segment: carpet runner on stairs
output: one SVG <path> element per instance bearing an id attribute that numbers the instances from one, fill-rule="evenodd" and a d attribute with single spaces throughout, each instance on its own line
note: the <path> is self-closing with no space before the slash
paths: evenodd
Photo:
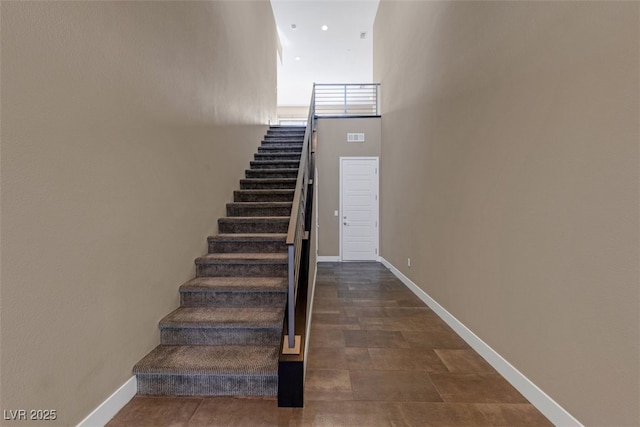
<path id="1" fill-rule="evenodd" d="M 304 135 L 303 127 L 271 127 L 245 173 L 246 179 L 240 180 L 240 189 L 234 192 L 234 202 L 227 204 L 227 217 L 218 219 L 218 235 L 208 237 L 208 254 L 195 259 L 196 277 L 179 287 L 181 306 L 159 322 L 161 343 L 133 367 L 139 393 L 153 395 L 241 396 L 275 396 L 277 392 L 279 348 L 287 295 L 287 248 L 285 242 Z"/>

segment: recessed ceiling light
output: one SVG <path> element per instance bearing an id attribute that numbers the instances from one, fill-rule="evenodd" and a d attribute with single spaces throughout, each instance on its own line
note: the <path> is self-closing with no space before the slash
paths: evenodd
<path id="1" fill-rule="evenodd" d="M 296 61 L 300 61 L 301 59 L 301 57 L 297 56 L 295 58 Z"/>
<path id="2" fill-rule="evenodd" d="M 291 29 L 295 30 L 297 27 L 297 25 L 295 24 L 291 24 Z"/>
<path id="3" fill-rule="evenodd" d="M 328 26 L 326 25 L 322 25 L 321 29 L 324 31 L 327 31 L 328 30 Z"/>

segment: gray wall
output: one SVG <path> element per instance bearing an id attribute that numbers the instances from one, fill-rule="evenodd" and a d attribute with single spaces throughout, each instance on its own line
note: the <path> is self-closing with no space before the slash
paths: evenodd
<path id="1" fill-rule="evenodd" d="M 382 0 L 374 27 L 374 80 L 382 83 L 381 224 L 381 254 L 550 396 L 587 426 L 640 426 L 639 403 L 639 200 L 638 196 L 639 86 L 639 2 L 401 2 Z"/>
<path id="2" fill-rule="evenodd" d="M 193 259 L 206 252 L 206 236 L 217 232 L 216 223 L 266 129 L 265 123 L 275 116 L 276 58 L 276 30 L 269 2 L 1 2 L 2 69 L 1 248 L 1 409 L 57 409 L 57 425 L 75 425 L 130 377 L 132 366 L 159 342 L 157 321 L 179 305 L 178 286 L 194 275 Z"/>
<path id="3" fill-rule="evenodd" d="M 334 215 L 334 211 L 339 209 L 340 202 L 339 198 L 340 172 L 339 158 L 348 156 L 379 157 L 381 148 L 380 118 L 319 118 L 317 122 L 317 136 L 318 140 L 316 156 L 316 164 L 318 171 L 318 180 L 319 210 L 318 215 L 319 223 L 318 236 L 318 256 L 339 256 L 339 239 L 340 218 Z M 347 143 L 347 133 L 365 133 L 365 143 Z"/>

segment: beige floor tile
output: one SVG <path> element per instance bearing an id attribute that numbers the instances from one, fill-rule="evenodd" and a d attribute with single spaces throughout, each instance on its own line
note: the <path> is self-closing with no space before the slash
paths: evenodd
<path id="1" fill-rule="evenodd" d="M 438 393 L 429 378 L 426 372 L 422 371 L 376 371 L 362 370 L 360 371 L 351 371 L 351 380 L 354 400 L 383 401 L 425 401 L 438 402 L 442 401 Z"/>
<path id="2" fill-rule="evenodd" d="M 465 374 L 443 373 L 433 373 L 430 377 L 445 402 L 492 403 L 527 403 L 526 399 L 501 376 L 498 374 Z"/>

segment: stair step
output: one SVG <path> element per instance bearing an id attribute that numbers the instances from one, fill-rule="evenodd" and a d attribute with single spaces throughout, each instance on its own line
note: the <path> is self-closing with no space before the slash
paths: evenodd
<path id="1" fill-rule="evenodd" d="M 161 344 L 173 345 L 279 345 L 284 315 L 284 308 L 265 307 L 180 307 L 162 319 L 159 324 Z"/>
<path id="2" fill-rule="evenodd" d="M 283 307 L 286 303 L 288 280 L 284 277 L 197 277 L 180 286 L 181 306 L 188 307 Z"/>
<path id="3" fill-rule="evenodd" d="M 296 182 L 296 178 L 252 178 L 248 179 L 240 179 L 240 189 L 295 189 Z"/>
<path id="4" fill-rule="evenodd" d="M 265 136 L 264 135 L 264 139 L 279 138 L 301 139 L 305 138 L 304 137 L 304 132 L 267 132 Z"/>
<path id="5" fill-rule="evenodd" d="M 262 141 L 263 144 L 268 143 L 276 143 L 280 142 L 281 143 L 302 144 L 304 140 L 304 137 L 295 135 L 294 136 L 284 135 L 265 135 Z"/>
<path id="6" fill-rule="evenodd" d="M 273 189 L 269 190 L 238 190 L 234 191 L 234 202 L 292 202 L 295 191 L 294 189 Z"/>
<path id="7" fill-rule="evenodd" d="M 226 205 L 227 215 L 229 217 L 239 216 L 243 217 L 254 216 L 290 216 L 291 214 L 292 202 L 233 202 Z"/>
<path id="8" fill-rule="evenodd" d="M 300 154 L 296 153 L 284 152 L 274 152 L 272 153 L 255 153 L 254 156 L 255 160 L 295 160 L 300 161 Z"/>
<path id="9" fill-rule="evenodd" d="M 200 257 L 195 260 L 197 277 L 235 277 L 248 276 L 271 277 L 287 277 L 288 257 L 287 253 L 231 253 L 229 254 L 210 254 Z"/>
<path id="10" fill-rule="evenodd" d="M 302 150 L 302 146 L 278 145 L 264 145 L 258 147 L 258 153 L 274 153 L 272 152 L 281 153 L 296 153 L 301 154 Z"/>
<path id="11" fill-rule="evenodd" d="M 293 168 L 298 169 L 300 161 L 301 159 L 291 160 L 277 159 L 279 160 L 258 160 L 250 162 L 250 168 L 255 170 L 256 169 L 282 169 Z"/>
<path id="12" fill-rule="evenodd" d="M 259 252 L 274 253 L 287 251 L 286 240 L 286 233 L 254 233 L 250 234 L 242 233 L 234 233 L 232 234 L 220 234 L 208 237 L 208 253 L 236 253 Z"/>
<path id="13" fill-rule="evenodd" d="M 288 132 L 269 132 L 265 135 L 265 139 L 272 138 L 295 138 L 304 139 L 305 133 L 304 131 L 300 132 L 286 131 Z"/>
<path id="14" fill-rule="evenodd" d="M 283 139 L 273 139 L 269 140 L 264 140 L 260 143 L 262 147 L 269 146 L 273 146 L 294 147 L 298 147 L 302 148 L 303 142 L 303 141 Z"/>
<path id="15" fill-rule="evenodd" d="M 220 233 L 287 233 L 289 224 L 290 216 L 280 216 L 276 217 L 228 217 L 218 219 L 218 229 Z"/>
<path id="16" fill-rule="evenodd" d="M 133 372 L 137 377 L 138 393 L 150 395 L 224 396 L 275 396 L 277 392 L 278 346 L 185 346 L 159 345 L 134 366 Z"/>
<path id="17" fill-rule="evenodd" d="M 272 144 L 264 144 L 258 147 L 257 153 L 262 154 L 267 154 L 275 152 L 281 153 L 285 153 L 301 155 L 303 146 L 300 144 L 292 144 L 274 143 Z"/>
<path id="18" fill-rule="evenodd" d="M 304 135 L 306 128 L 304 127 L 300 127 L 298 128 L 271 128 L 267 130 L 267 134 L 296 134 L 300 134 Z"/>
<path id="19" fill-rule="evenodd" d="M 298 174 L 298 168 L 282 168 L 280 169 L 261 169 L 257 170 L 247 169 L 245 172 L 246 178 L 296 178 Z"/>

